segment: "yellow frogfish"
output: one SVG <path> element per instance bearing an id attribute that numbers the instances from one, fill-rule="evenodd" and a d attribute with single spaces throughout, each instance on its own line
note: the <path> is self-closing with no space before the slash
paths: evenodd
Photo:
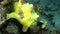
<path id="1" fill-rule="evenodd" d="M 26 3 L 24 4 L 21 3 L 21 0 L 19 0 L 19 1 L 14 3 L 14 12 L 13 12 L 9 14 L 7 14 L 7 19 L 14 18 L 19 21 L 19 23 L 23 25 L 23 27 L 22 31 L 25 32 L 29 29 L 28 28 L 32 27 L 33 25 L 34 27 L 37 22 L 37 20 L 39 16 L 34 10 L 33 8 L 33 4 Z"/>

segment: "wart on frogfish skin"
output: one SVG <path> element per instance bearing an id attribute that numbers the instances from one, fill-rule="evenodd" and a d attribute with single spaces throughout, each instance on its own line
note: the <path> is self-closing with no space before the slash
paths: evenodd
<path id="1" fill-rule="evenodd" d="M 19 13 L 21 20 L 22 18 L 23 20 L 24 16 L 23 12 L 21 12 Z"/>
<path id="2" fill-rule="evenodd" d="M 21 1 L 22 5 L 25 3 L 25 0 L 23 0 Z"/>

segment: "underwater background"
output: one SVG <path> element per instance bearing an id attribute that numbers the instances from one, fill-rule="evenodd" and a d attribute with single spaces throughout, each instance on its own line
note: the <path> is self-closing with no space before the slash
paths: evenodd
<path id="1" fill-rule="evenodd" d="M 34 9 L 40 13 L 40 18 L 47 20 L 47 25 L 46 28 L 48 30 L 44 31 L 42 34 L 60 34 L 60 0 L 26 0 L 25 2 L 27 2 L 31 4 L 32 3 L 34 5 Z M 7 11 L 5 9 L 3 9 L 2 5 L 1 5 L 1 3 L 4 3 L 2 1 L 0 2 L 0 21 L 2 22 L 0 24 L 5 21 L 5 14 L 6 12 L 4 12 L 4 11 Z M 10 27 L 12 27 L 13 30 L 15 28 L 15 30 L 11 32 L 14 32 L 17 33 L 17 31 L 16 29 L 17 27 L 11 24 L 11 26 Z M 10 29 L 8 25 L 8 28 L 7 29 L 9 28 Z M 1 14 L 3 14 L 1 15 Z M 3 11 L 3 12 L 2 11 Z M 0 26 L 1 27 L 1 26 Z M 10 32 L 10 31 L 9 31 Z M 35 33 L 36 34 L 36 33 Z"/>

